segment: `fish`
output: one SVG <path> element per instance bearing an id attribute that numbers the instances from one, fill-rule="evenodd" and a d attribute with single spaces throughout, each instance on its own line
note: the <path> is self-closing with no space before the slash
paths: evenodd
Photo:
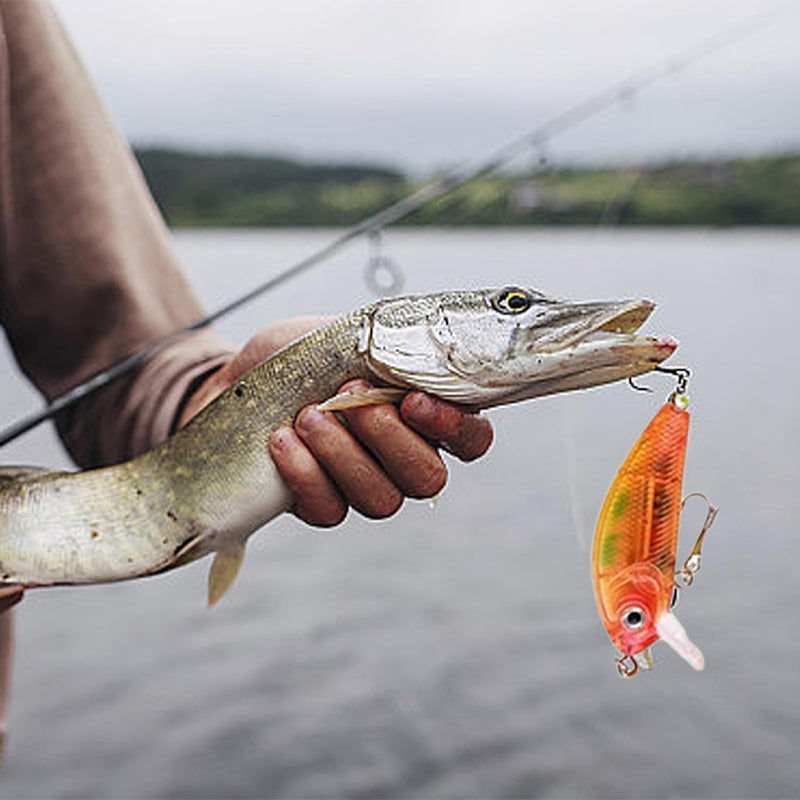
<path id="1" fill-rule="evenodd" d="M 650 646 L 662 639 L 696 670 L 703 670 L 705 662 L 702 652 L 691 640 L 671 609 L 677 597 L 677 586 L 690 584 L 700 564 L 700 546 L 718 510 L 709 504 L 709 512 L 692 554 L 682 569 L 675 571 L 680 517 L 683 506 L 682 488 L 690 421 L 688 396 L 681 392 L 673 392 L 644 429 L 613 479 L 597 520 L 592 553 L 592 569 L 594 593 L 601 619 L 612 642 L 622 654 L 616 661 L 619 673 L 626 678 L 636 674 L 640 665 L 648 669 L 652 667 Z"/>
<path id="2" fill-rule="evenodd" d="M 145 577 L 176 568 L 214 553 L 208 580 L 208 604 L 216 603 L 232 584 L 240 568 L 249 536 L 291 506 L 292 496 L 268 454 L 268 441 L 277 427 L 290 424 L 305 405 L 326 403 L 327 410 L 384 402 L 416 388 L 475 411 L 525 399 L 612 382 L 648 372 L 673 353 L 678 344 L 673 338 L 637 334 L 655 306 L 648 300 L 570 302 L 549 297 L 534 289 L 510 286 L 498 289 L 472 289 L 383 299 L 322 325 L 274 354 L 236 382 L 169 439 L 131 460 L 102 468 L 73 472 L 52 472 L 35 468 L 10 468 L 0 473 L 0 595 L 43 586 L 93 584 Z M 353 378 L 366 378 L 376 389 L 342 397 L 338 387 Z"/>

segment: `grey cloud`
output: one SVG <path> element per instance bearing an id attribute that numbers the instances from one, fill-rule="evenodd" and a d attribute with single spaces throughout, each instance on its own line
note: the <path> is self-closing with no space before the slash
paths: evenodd
<path id="1" fill-rule="evenodd" d="M 763 8 L 761 3 L 742 0 L 643 2 L 636 0 L 495 0 L 372 2 L 363 0 L 208 3 L 184 0 L 95 3 L 85 0 L 60 0 L 56 5 L 123 131 L 133 140 L 215 148 L 274 150 L 319 158 L 362 157 L 422 169 L 483 154 L 627 74 Z M 797 95 L 800 78 L 793 25 L 783 22 L 760 31 L 634 99 L 630 109 L 615 108 L 552 142 L 553 155 L 563 159 L 624 158 L 800 146 L 800 116 L 790 98 Z M 784 12 L 797 23 L 797 6 Z"/>

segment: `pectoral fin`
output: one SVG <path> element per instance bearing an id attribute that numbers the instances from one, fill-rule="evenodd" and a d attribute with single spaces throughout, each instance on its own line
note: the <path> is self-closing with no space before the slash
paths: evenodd
<path id="1" fill-rule="evenodd" d="M 338 394 L 317 406 L 318 410 L 325 411 L 334 411 L 366 406 L 399 402 L 408 393 L 408 389 L 370 387 L 370 388 L 348 390 Z"/>
<path id="2" fill-rule="evenodd" d="M 210 569 L 208 580 L 208 606 L 210 607 L 216 604 L 230 588 L 239 572 L 244 558 L 245 546 L 241 544 L 224 550 L 217 551 Z"/>

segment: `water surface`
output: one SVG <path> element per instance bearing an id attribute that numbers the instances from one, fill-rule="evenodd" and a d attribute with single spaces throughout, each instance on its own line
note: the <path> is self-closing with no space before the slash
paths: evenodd
<path id="1" fill-rule="evenodd" d="M 652 297 L 659 304 L 647 330 L 672 333 L 682 341 L 676 361 L 692 367 L 693 418 L 685 490 L 705 490 L 721 508 L 697 583 L 683 595 L 678 614 L 707 657 L 707 671 L 698 675 L 663 646 L 657 646 L 655 673 L 621 681 L 591 596 L 589 551 L 594 519 L 615 470 L 672 385 L 663 377 L 647 379 L 657 392 L 647 397 L 620 385 L 491 411 L 498 437 L 490 456 L 471 466 L 452 463 L 450 485 L 435 507 L 409 502 L 397 517 L 376 524 L 353 515 L 336 531 L 315 532 L 286 516 L 252 539 L 243 573 L 231 593 L 210 613 L 204 607 L 205 561 L 158 578 L 119 585 L 31 592 L 20 608 L 18 655 L 7 764 L 0 775 L 0 797 L 642 797 L 796 797 L 800 792 L 800 687 L 797 636 L 799 530 L 797 315 L 799 232 L 393 231 L 384 238 L 389 254 L 403 264 L 409 292 L 519 282 L 570 298 Z M 181 232 L 175 245 L 200 294 L 212 308 L 331 239 L 331 231 Z M 288 314 L 345 310 L 371 299 L 362 279 L 366 250 L 356 246 L 251 306 L 220 327 L 227 339 L 239 344 L 259 326 Z M 4 463 L 68 464 L 50 431 L 39 431 L 4 450 Z M 4 356 L 0 418 L 14 419 L 37 402 Z M 682 552 L 687 552 L 704 512 L 699 506 L 685 516 Z"/>

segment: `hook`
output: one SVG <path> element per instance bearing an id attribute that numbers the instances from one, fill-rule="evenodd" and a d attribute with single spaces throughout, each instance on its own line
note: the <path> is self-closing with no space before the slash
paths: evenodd
<path id="1" fill-rule="evenodd" d="M 673 375 L 677 380 L 677 384 L 675 394 L 682 395 L 685 393 L 691 372 L 687 367 L 669 367 L 655 366 L 652 371 Z M 635 383 L 632 376 L 628 378 L 627 382 L 632 389 L 642 392 L 653 392 L 651 388 L 644 386 L 640 386 Z"/>
<path id="2" fill-rule="evenodd" d="M 677 378 L 676 394 L 684 394 L 686 390 L 691 371 L 685 367 L 662 367 L 661 365 L 654 367 L 654 371 L 672 375 Z"/>
<path id="3" fill-rule="evenodd" d="M 715 520 L 719 509 L 713 505 L 705 495 L 699 492 L 692 492 L 682 500 L 681 510 L 683 510 L 688 499 L 695 496 L 703 498 L 709 507 L 699 535 L 692 550 L 683 567 L 675 573 L 674 579 L 677 586 L 684 588 L 692 585 L 696 573 L 701 569 L 701 550 L 705 535 Z"/>
<path id="4" fill-rule="evenodd" d="M 627 381 L 630 387 L 636 391 L 648 393 L 652 393 L 654 391 L 650 387 L 642 386 L 637 385 L 634 381 L 633 375 L 627 379 Z"/>
<path id="5" fill-rule="evenodd" d="M 635 658 L 627 655 L 623 655 L 615 660 L 616 667 L 619 675 L 624 678 L 630 678 L 636 675 L 639 670 L 639 665 Z"/>

